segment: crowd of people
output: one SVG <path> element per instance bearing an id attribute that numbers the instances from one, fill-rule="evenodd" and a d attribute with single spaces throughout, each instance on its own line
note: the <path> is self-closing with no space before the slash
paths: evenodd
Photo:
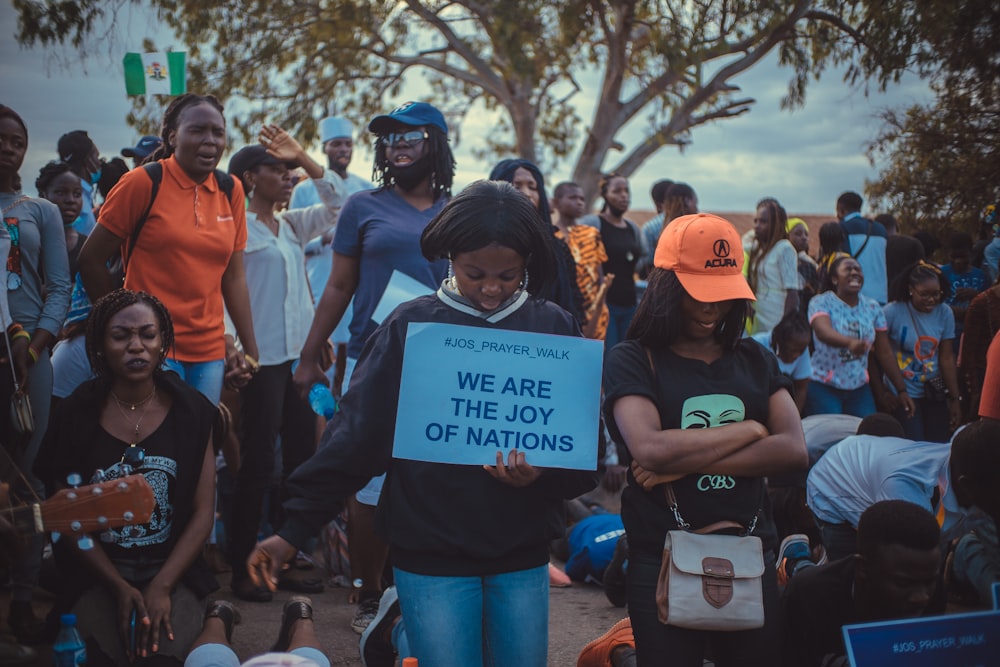
<path id="1" fill-rule="evenodd" d="M 7 567 L 12 593 L 7 623 L 19 643 L 0 644 L 0 664 L 28 664 L 34 653 L 23 645 L 51 642 L 59 613 L 76 613 L 91 665 L 155 664 L 238 665 L 231 643 L 239 607 L 212 596 L 225 569 L 238 604 L 267 604 L 278 587 L 300 593 L 284 604 L 274 651 L 296 654 L 291 664 L 328 665 L 312 624 L 312 595 L 323 592 L 325 577 L 303 578 L 287 566 L 317 550 L 317 540 L 343 539 L 339 573 L 351 582 L 361 660 L 368 667 L 389 667 L 410 656 L 429 666 L 545 666 L 549 641 L 549 588 L 567 576 L 552 564 L 553 548 L 574 580 L 602 583 L 612 605 L 628 607 L 628 616 L 581 650 L 581 667 L 676 665 L 846 665 L 841 625 L 941 613 L 948 598 L 983 606 L 1000 575 L 998 455 L 1000 440 L 1000 225 L 993 205 L 984 210 L 981 238 L 954 231 L 937 250 L 936 239 L 901 235 L 891 214 L 865 218 L 861 196 L 847 191 L 836 200 L 837 219 L 819 228 L 819 254 L 810 255 L 809 226 L 769 196 L 756 203 L 752 228 L 741 236 L 730 220 L 700 211 L 692 185 L 660 179 L 651 190 L 656 216 L 641 226 L 629 218 L 633 195 L 623 174 L 601 175 L 599 212 L 588 215 L 583 187 L 563 181 L 548 192 L 542 171 L 528 159 L 503 159 L 461 192 L 452 192 L 455 169 L 446 117 L 431 104 L 411 101 L 368 122 L 375 153 L 371 182 L 349 172 L 357 129 L 345 118 L 320 121 L 325 167 L 283 128 L 271 124 L 222 164 L 228 149 L 225 108 L 211 95 L 184 94 L 168 104 L 159 136 L 146 136 L 113 161 L 104 161 L 85 130 L 66 132 L 28 195 L 21 172 L 29 129 L 14 109 L 0 105 L 0 251 L 8 258 L 2 269 L 0 387 L 13 409 L 0 410 L 4 480 L 24 502 L 36 502 L 62 488 L 142 474 L 155 492 L 152 520 L 101 531 L 92 541 L 28 536 Z M 592 471 L 539 467 L 530 451 L 498 449 L 490 465 L 455 465 L 392 457 L 408 324 L 422 322 L 593 339 L 604 342 L 601 414 L 579 414 L 594 425 Z M 759 539 L 759 622 L 739 631 L 678 621 L 663 609 L 664 542 L 677 531 Z M 317 386 L 331 388 L 340 408 L 327 420 L 309 407 Z M 402 275 L 415 293 L 383 318 L 377 311 Z M 30 598 L 40 584 L 57 594 L 50 619 L 36 618 Z M 600 483 L 620 496 L 620 517 L 593 503 L 588 494 Z"/>

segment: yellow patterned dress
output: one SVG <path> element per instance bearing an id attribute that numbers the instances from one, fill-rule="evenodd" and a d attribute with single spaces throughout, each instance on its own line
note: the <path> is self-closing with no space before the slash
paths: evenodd
<path id="1" fill-rule="evenodd" d="M 604 340 L 609 320 L 608 306 L 604 303 L 598 312 L 591 312 L 599 289 L 602 265 L 608 258 L 598 229 L 586 225 L 574 224 L 568 228 L 568 234 L 559 229 L 555 235 L 568 245 L 576 264 L 578 286 L 582 295 L 584 311 L 589 319 L 596 316 L 598 320 L 594 335 L 595 339 Z"/>

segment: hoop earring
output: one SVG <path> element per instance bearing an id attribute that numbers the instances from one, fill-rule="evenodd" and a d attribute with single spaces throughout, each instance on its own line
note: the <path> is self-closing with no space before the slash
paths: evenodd
<path id="1" fill-rule="evenodd" d="M 521 283 L 520 282 L 519 288 L 526 291 L 528 289 L 529 281 L 529 271 L 525 267 L 524 277 Z"/>
<path id="2" fill-rule="evenodd" d="M 249 202 L 253 199 L 255 192 L 255 187 L 256 189 L 255 183 L 251 188 L 249 192 L 247 194 L 247 198 Z"/>
<path id="3" fill-rule="evenodd" d="M 457 283 L 453 268 L 453 261 L 449 255 L 448 262 L 448 270 L 446 282 L 451 289 L 455 291 L 458 291 Z"/>

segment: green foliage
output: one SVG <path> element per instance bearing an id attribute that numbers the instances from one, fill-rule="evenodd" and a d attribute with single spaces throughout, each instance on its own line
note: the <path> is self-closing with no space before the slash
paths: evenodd
<path id="1" fill-rule="evenodd" d="M 878 208 L 893 211 L 909 229 L 922 228 L 944 237 L 949 229 L 961 229 L 976 234 L 981 208 L 1000 199 L 1000 7 L 988 0 L 967 0 L 958 4 L 923 0 L 911 4 L 913 27 L 924 38 L 915 60 L 923 70 L 932 73 L 932 88 L 937 96 L 933 105 L 915 105 L 901 112 L 891 111 L 883 113 L 883 128 L 867 149 L 872 162 L 889 161 L 876 180 L 866 183 L 866 191 Z"/>
<path id="2" fill-rule="evenodd" d="M 906 1 L 778 0 L 468 0 L 247 0 L 237 3 L 214 0 L 149 0 L 160 20 L 170 26 L 189 50 L 189 89 L 244 101 L 249 112 L 229 115 L 231 128 L 249 137 L 264 119 L 283 124 L 305 142 L 316 137 L 318 120 L 332 111 L 360 120 L 385 110 L 387 97 L 397 99 L 403 79 L 413 86 L 422 77 L 421 97 L 440 106 L 460 137 L 460 120 L 471 110 L 501 111 L 502 120 L 484 136 L 473 136 L 474 152 L 485 158 L 516 152 L 549 168 L 575 154 L 574 177 L 593 198 L 600 170 L 631 174 L 662 146 L 685 146 L 697 126 L 747 113 L 756 102 L 732 82 L 774 50 L 791 74 L 785 106 L 803 105 L 809 77 L 818 76 L 828 64 L 851 63 L 850 75 L 885 85 L 912 57 L 912 40 L 898 41 L 898 48 L 884 49 L 881 40 L 907 34 L 897 20 L 909 13 Z M 23 44 L 85 44 L 96 23 L 135 0 L 118 0 L 118 6 L 91 0 L 75 2 L 14 0 L 21 20 L 17 39 Z M 622 147 L 618 135 L 625 126 L 642 127 L 646 137 L 635 146 Z M 152 108 L 139 100 L 129 122 L 145 123 Z M 619 160 L 610 165 L 609 152 L 625 148 Z M 871 32 L 879 49 L 864 49 Z"/>

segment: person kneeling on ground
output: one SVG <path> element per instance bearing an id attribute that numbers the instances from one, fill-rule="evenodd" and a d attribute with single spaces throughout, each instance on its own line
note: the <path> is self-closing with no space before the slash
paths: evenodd
<path id="1" fill-rule="evenodd" d="M 941 562 L 940 532 L 933 515 L 922 507 L 903 500 L 889 500 L 876 503 L 863 512 L 858 525 L 859 554 L 799 571 L 789 582 L 782 597 L 782 613 L 783 664 L 787 667 L 847 667 L 841 627 L 847 624 L 916 617 L 944 612 L 932 604 L 938 587 Z"/>

